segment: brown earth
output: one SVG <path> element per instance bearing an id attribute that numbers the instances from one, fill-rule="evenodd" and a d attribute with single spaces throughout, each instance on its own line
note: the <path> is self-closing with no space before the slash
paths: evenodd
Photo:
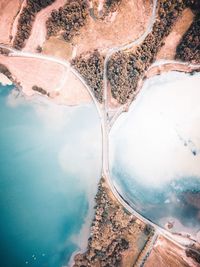
<path id="1" fill-rule="evenodd" d="M 150 255 L 147 259 L 144 265 L 144 267 L 168 267 L 166 266 L 173 267 L 195 267 L 200 266 L 199 264 L 190 258 L 186 256 L 185 251 L 170 241 L 165 238 L 161 236 L 160 236 L 156 242 Z"/>
<path id="2" fill-rule="evenodd" d="M 63 42 L 59 40 L 59 36 L 57 42 L 51 38 L 47 40 L 44 46 L 44 52 L 50 54 L 52 48 L 52 54 L 55 53 L 54 43 L 56 46 L 59 42 L 61 43 L 60 48 L 62 48 L 66 51 L 65 45 L 69 50 L 69 58 L 73 56 L 70 53 L 73 49 L 73 47 L 77 47 L 76 54 L 77 56 L 83 53 L 86 53 L 95 49 L 104 50 L 114 46 L 117 46 L 131 42 L 139 36 L 144 32 L 148 23 L 149 17 L 151 13 L 151 5 L 150 1 L 145 1 L 141 0 L 135 1 L 123 0 L 116 12 L 114 12 L 104 20 L 100 19 L 95 20 L 90 16 L 87 20 L 86 25 L 81 28 L 79 34 L 75 36 L 72 40 L 71 45 L 68 43 L 64 44 Z"/>
<path id="3" fill-rule="evenodd" d="M 200 1 L 196 1 L 199 5 L 198 9 L 197 8 L 196 12 L 195 17 L 191 25 L 188 30 L 184 35 L 177 47 L 176 52 L 176 58 L 177 60 L 181 60 L 186 62 L 190 62 L 196 64 L 200 64 L 200 5 Z M 198 13 L 197 14 L 197 9 L 198 11 Z"/>
<path id="4" fill-rule="evenodd" d="M 91 18 L 90 19 L 85 27 L 81 31 L 79 35 L 74 38 L 73 43 L 78 46 L 77 54 L 79 54 L 96 49 L 103 50 L 108 48 L 117 46 L 125 44 L 131 42 L 139 36 L 144 32 L 147 26 L 151 12 L 151 5 L 150 1 L 145 1 L 141 0 L 135 1 L 123 0 L 117 11 L 103 21 L 99 20 L 96 21 Z"/>
<path id="5" fill-rule="evenodd" d="M 111 192 L 105 180 L 102 177 L 96 197 L 96 212 L 91 228 L 91 235 L 88 242 L 87 250 L 85 253 L 76 255 L 75 260 L 74 267 L 89 266 L 95 267 L 120 266 L 132 267 L 134 265 L 153 232 L 154 229 L 146 227 L 144 223 L 140 221 L 127 212 L 119 203 Z"/>
<path id="6" fill-rule="evenodd" d="M 42 47 L 44 42 L 45 42 L 46 38 L 47 31 L 46 30 L 46 21 L 50 15 L 52 11 L 52 10 L 57 9 L 62 6 L 63 6 L 66 1 L 67 0 L 57 0 L 49 6 L 48 6 L 40 11 L 36 16 L 35 21 L 34 21 L 30 37 L 29 37 L 23 50 L 28 51 L 35 52 L 37 47 L 40 46 Z"/>
<path id="7" fill-rule="evenodd" d="M 182 16 L 182 12 L 186 11 L 186 21 L 191 21 L 191 18 L 187 18 L 191 16 L 191 12 L 187 11 L 189 7 L 193 7 L 193 0 L 171 0 L 166 2 L 165 0 L 160 0 L 157 9 L 157 18 L 153 26 L 152 32 L 148 34 L 144 41 L 138 46 L 128 50 L 117 52 L 109 59 L 108 66 L 108 78 L 112 95 L 112 97 L 117 100 L 119 104 L 125 104 L 129 102 L 133 101 L 138 87 L 138 83 L 141 79 L 145 73 L 145 72 L 157 58 L 157 55 L 163 45 L 168 44 L 168 46 L 172 46 L 171 43 L 172 37 L 166 41 L 173 29 L 181 28 L 178 30 L 183 34 L 186 29 L 185 21 L 181 23 L 181 27 L 179 20 Z M 174 46 L 169 48 L 173 50 Z M 176 42 L 179 40 L 177 38 Z M 178 37 L 181 39 L 181 36 Z"/>
<path id="8" fill-rule="evenodd" d="M 160 51 L 158 52 L 156 60 L 163 59 L 174 59 L 176 52 L 176 48 L 177 46 L 180 42 L 182 38 L 185 33 L 189 28 L 194 18 L 194 15 L 190 8 L 186 8 L 181 15 L 177 20 L 175 24 L 172 29 L 171 33 L 169 34 L 165 40 L 164 44 Z"/>
<path id="9" fill-rule="evenodd" d="M 0 43 L 9 44 L 10 42 L 10 37 L 14 19 L 17 15 L 17 14 L 20 9 L 21 3 L 23 1 L 19 0 L 1 0 L 0 3 Z"/>
<path id="10" fill-rule="evenodd" d="M 0 55 L 0 63 L 6 66 L 11 73 L 14 80 L 16 84 L 20 84 L 20 86 L 26 95 L 30 96 L 36 93 L 31 87 L 36 86 L 42 88 L 53 100 L 58 103 L 62 103 L 68 105 L 74 105 L 82 103 L 86 103 L 91 102 L 91 98 L 85 87 L 75 75 L 69 70 L 68 70 L 63 66 L 57 63 L 35 58 L 15 57 L 9 57 Z"/>
<path id="11" fill-rule="evenodd" d="M 48 41 L 45 42 L 43 46 L 43 53 L 47 55 L 53 55 L 57 57 L 63 58 L 69 60 L 71 60 L 73 53 L 74 46 L 70 43 L 66 43 L 64 40 L 56 38 L 56 37 L 53 36 L 49 38 Z"/>

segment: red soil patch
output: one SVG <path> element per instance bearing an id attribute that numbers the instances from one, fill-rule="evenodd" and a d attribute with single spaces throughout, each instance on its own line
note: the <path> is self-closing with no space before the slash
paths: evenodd
<path id="1" fill-rule="evenodd" d="M 10 42 L 10 37 L 11 31 L 13 24 L 13 22 L 19 11 L 20 10 L 21 2 L 20 0 L 1 0 L 0 3 L 0 42 L 5 44 L 9 44 Z"/>

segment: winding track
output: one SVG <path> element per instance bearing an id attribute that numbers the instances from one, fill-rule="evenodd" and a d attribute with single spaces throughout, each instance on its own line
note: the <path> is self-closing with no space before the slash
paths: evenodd
<path id="1" fill-rule="evenodd" d="M 179 241 L 175 240 L 173 235 L 167 231 L 145 218 L 134 210 L 122 197 L 117 190 L 114 185 L 111 178 L 109 168 L 109 141 L 109 132 L 115 120 L 124 110 L 124 106 L 120 108 L 113 120 L 111 125 L 109 125 L 108 110 L 107 95 L 107 86 L 108 82 L 107 75 L 107 68 L 108 62 L 110 58 L 114 53 L 131 48 L 133 46 L 140 44 L 146 37 L 151 31 L 156 18 L 157 0 L 153 0 L 152 13 L 148 26 L 146 30 L 139 38 L 128 44 L 112 48 L 107 52 L 104 64 L 104 73 L 103 71 L 104 78 L 103 82 L 104 86 L 103 107 L 100 106 L 95 97 L 91 89 L 81 75 L 72 67 L 68 61 L 57 58 L 52 56 L 48 56 L 34 53 L 28 52 L 19 51 L 1 44 L 0 43 L 0 48 L 5 48 L 10 50 L 10 56 L 19 57 L 36 58 L 54 62 L 63 65 L 67 70 L 72 72 L 83 84 L 92 98 L 96 106 L 101 123 L 102 135 L 102 148 L 103 152 L 102 159 L 103 164 L 102 169 L 103 174 L 112 192 L 115 196 L 118 201 L 132 214 L 144 222 L 151 225 L 155 228 L 155 235 L 160 234 L 164 235 L 168 239 L 174 243 L 180 248 L 185 249 L 185 246 Z M 200 67 L 200 65 L 196 65 L 188 63 L 181 62 L 170 60 L 164 60 L 153 63 L 149 68 L 166 64 L 180 64 L 185 65 L 189 67 Z"/>

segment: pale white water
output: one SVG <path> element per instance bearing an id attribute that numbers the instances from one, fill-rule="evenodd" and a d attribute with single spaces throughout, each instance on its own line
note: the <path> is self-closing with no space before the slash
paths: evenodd
<path id="1" fill-rule="evenodd" d="M 122 115 L 116 122 L 110 133 L 110 167 L 114 181 L 118 186 L 119 191 L 124 193 L 128 201 L 141 213 L 157 223 L 165 224 L 165 218 L 175 215 L 177 207 L 181 208 L 177 213 L 178 218 L 182 220 L 183 225 L 199 227 L 200 223 L 198 215 L 199 209 L 195 206 L 188 207 L 188 200 L 183 199 L 183 192 L 192 193 L 195 198 L 200 191 L 200 74 L 191 75 L 183 73 L 173 72 L 169 72 L 160 76 L 156 76 L 147 80 L 137 98 L 133 103 L 128 113 Z M 163 212 L 157 210 L 163 208 Z"/>

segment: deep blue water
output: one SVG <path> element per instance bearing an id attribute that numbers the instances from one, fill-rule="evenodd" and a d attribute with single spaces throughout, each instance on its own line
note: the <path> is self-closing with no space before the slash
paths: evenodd
<path id="1" fill-rule="evenodd" d="M 25 266 L 50 267 L 57 267 L 66 266 L 73 252 L 79 248 L 74 236 L 78 235 L 88 212 L 93 204 L 93 199 L 96 192 L 101 170 L 101 132 L 97 113 L 93 105 L 74 107 L 67 107 L 55 105 L 39 97 L 27 100 L 10 86 L 0 86 L 0 210 L 1 217 L 0 222 L 0 241 L 1 267 L 21 267 Z"/>

